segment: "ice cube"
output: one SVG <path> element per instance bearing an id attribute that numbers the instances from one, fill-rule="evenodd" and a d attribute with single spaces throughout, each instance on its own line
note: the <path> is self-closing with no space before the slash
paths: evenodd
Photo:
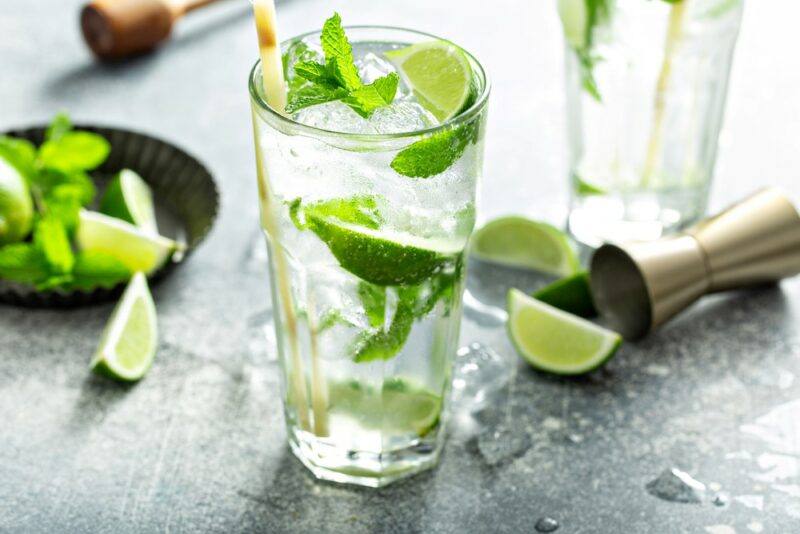
<path id="1" fill-rule="evenodd" d="M 360 116 L 345 104 L 339 101 L 335 101 L 301 109 L 293 116 L 294 120 L 303 124 L 321 129 L 345 133 L 362 134 L 373 134 L 377 133 L 370 121 Z"/>
<path id="2" fill-rule="evenodd" d="M 376 79 L 396 71 L 394 67 L 390 62 L 383 58 L 372 52 L 367 52 L 363 57 L 356 59 L 355 63 L 358 68 L 359 74 L 364 84 L 372 83 Z"/>
<path id="3" fill-rule="evenodd" d="M 376 109 L 368 121 L 377 133 L 386 134 L 417 131 L 428 128 L 437 124 L 436 118 L 422 106 L 416 102 L 406 101 L 396 101 L 389 105 Z"/>
<path id="4" fill-rule="evenodd" d="M 472 411 L 477 410 L 493 399 L 495 394 L 508 383 L 513 372 L 513 368 L 506 359 L 490 348 L 479 343 L 473 343 L 458 350 L 454 368 L 453 389 L 453 402 L 460 408 L 465 408 Z"/>

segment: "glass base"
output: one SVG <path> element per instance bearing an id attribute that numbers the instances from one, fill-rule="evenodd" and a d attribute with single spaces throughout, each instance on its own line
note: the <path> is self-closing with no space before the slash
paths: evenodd
<path id="1" fill-rule="evenodd" d="M 707 197 L 705 190 L 694 189 L 669 192 L 642 192 L 615 195 L 603 194 L 576 196 L 572 199 L 568 225 L 569 230 L 575 239 L 588 246 L 595 248 L 607 242 L 618 243 L 655 240 L 680 230 L 698 221 L 705 212 Z"/>
<path id="2" fill-rule="evenodd" d="M 390 450 L 379 453 L 368 451 L 358 451 L 336 446 L 308 432 L 296 429 L 289 429 L 289 444 L 295 456 L 319 479 L 340 483 L 352 484 L 370 487 L 381 487 L 431 468 L 436 465 L 442 448 L 442 427 L 434 429 L 423 438 L 416 440 L 406 448 Z"/>

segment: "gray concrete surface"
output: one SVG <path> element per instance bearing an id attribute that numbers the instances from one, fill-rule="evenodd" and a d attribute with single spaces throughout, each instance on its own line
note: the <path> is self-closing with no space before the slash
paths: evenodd
<path id="1" fill-rule="evenodd" d="M 190 262 L 155 289 L 161 329 L 160 351 L 150 375 L 138 385 L 125 388 L 90 376 L 86 367 L 111 306 L 59 312 L 0 307 L 0 532 L 532 532 L 539 517 L 550 516 L 560 523 L 559 533 L 800 532 L 800 284 L 796 279 L 769 289 L 714 297 L 641 343 L 627 345 L 605 370 L 576 380 L 549 378 L 518 364 L 516 376 L 494 405 L 473 419 L 454 421 L 441 465 L 436 470 L 376 492 L 315 482 L 285 448 L 274 354 L 260 332 L 271 308 L 263 265 L 250 255 L 258 216 L 245 78 L 257 47 L 245 0 L 233 0 L 184 21 L 171 44 L 154 55 L 114 68 L 93 64 L 76 31 L 79 0 L 0 1 L 0 128 L 40 123 L 59 110 L 69 110 L 76 120 L 131 127 L 165 137 L 200 155 L 217 176 L 223 195 L 222 212 L 214 232 Z M 284 36 L 314 28 L 336 8 L 348 24 L 383 23 L 419 28 L 451 38 L 478 54 L 492 74 L 494 85 L 482 195 L 482 217 L 517 211 L 561 223 L 565 201 L 561 31 L 551 1 L 458 1 L 286 0 L 279 7 Z M 715 209 L 765 184 L 781 185 L 796 195 L 800 162 L 800 84 L 795 35 L 800 8 L 791 0 L 748 3 L 734 71 L 713 199 Z M 683 469 L 709 487 L 701 504 L 668 503 L 646 492 L 645 485 L 670 466 Z M 499 304 L 510 284 L 529 289 L 539 282 L 524 274 L 474 264 L 469 287 L 480 299 Z M 489 340 L 500 353 L 513 357 L 501 334 L 465 323 L 464 341 Z"/>

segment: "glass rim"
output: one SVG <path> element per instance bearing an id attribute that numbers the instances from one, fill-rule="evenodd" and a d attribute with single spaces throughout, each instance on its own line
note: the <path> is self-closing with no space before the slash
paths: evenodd
<path id="1" fill-rule="evenodd" d="M 478 69 L 478 74 L 483 83 L 482 91 L 470 107 L 455 116 L 440 124 L 422 129 L 393 133 L 377 134 L 351 133 L 325 129 L 301 123 L 276 111 L 264 100 L 257 90 L 256 81 L 256 73 L 261 63 L 260 57 L 255 63 L 250 72 L 248 83 L 251 100 L 278 122 L 298 131 L 305 132 L 316 137 L 333 137 L 359 141 L 379 142 L 430 135 L 455 127 L 469 121 L 481 112 L 486 105 L 491 89 L 491 82 L 482 64 L 470 52 L 449 40 L 441 38 L 429 33 L 401 27 L 380 25 L 354 25 L 344 26 L 345 30 L 380 30 L 399 31 L 448 42 L 459 48 Z M 300 34 L 296 36 L 285 40 L 280 43 L 281 51 L 285 46 L 317 34 L 321 34 L 321 29 Z"/>

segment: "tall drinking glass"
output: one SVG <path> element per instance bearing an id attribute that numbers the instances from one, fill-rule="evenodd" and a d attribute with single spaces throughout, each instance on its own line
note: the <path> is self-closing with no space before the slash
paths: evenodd
<path id="1" fill-rule="evenodd" d="M 704 214 L 714 168 L 732 58 L 742 15 L 744 0 L 559 0 L 558 8 L 565 28 L 566 56 L 567 118 L 571 196 L 569 227 L 575 238 L 594 247 L 605 241 L 648 240 L 692 224 Z"/>
<path id="2" fill-rule="evenodd" d="M 471 66 L 473 94 L 464 112 L 441 124 L 427 121 L 412 91 L 402 82 L 395 103 L 377 111 L 368 122 L 339 103 L 310 107 L 286 117 L 266 105 L 258 63 L 249 80 L 255 135 L 261 222 L 269 247 L 271 284 L 282 375 L 284 410 L 289 442 L 294 453 L 318 478 L 377 487 L 434 465 L 441 449 L 452 364 L 458 340 L 467 245 L 474 224 L 476 187 L 482 165 L 484 120 L 490 85 L 479 62 L 461 50 Z M 383 27 L 346 28 L 362 78 L 368 81 L 393 69 L 384 53 L 437 38 L 417 32 Z M 314 54 L 321 34 L 312 32 L 281 44 L 287 61 L 288 84 L 292 84 L 292 61 Z M 427 169 L 409 169 L 420 163 Z"/>

